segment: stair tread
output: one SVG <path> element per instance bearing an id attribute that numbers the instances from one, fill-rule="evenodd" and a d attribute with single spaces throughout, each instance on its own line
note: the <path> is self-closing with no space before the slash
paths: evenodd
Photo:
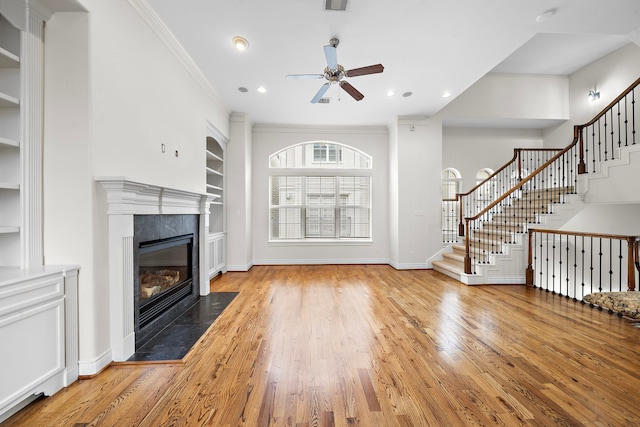
<path id="1" fill-rule="evenodd" d="M 440 260 L 438 261 L 433 261 L 433 266 L 445 270 L 458 274 L 460 274 L 464 273 L 464 267 L 460 268 L 459 266 L 445 261 Z"/>
<path id="2" fill-rule="evenodd" d="M 451 252 L 449 253 L 443 253 L 443 258 L 454 261 L 460 262 L 464 264 L 464 251 L 463 253 L 455 252 Z"/>

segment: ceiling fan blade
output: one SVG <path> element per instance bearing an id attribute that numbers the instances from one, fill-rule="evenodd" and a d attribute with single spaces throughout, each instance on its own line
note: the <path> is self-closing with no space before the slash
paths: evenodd
<path id="1" fill-rule="evenodd" d="M 322 74 L 296 74 L 292 75 L 287 75 L 286 78 L 289 79 L 320 79 L 324 77 L 324 75 Z"/>
<path id="2" fill-rule="evenodd" d="M 337 55 L 337 50 L 335 46 L 329 45 L 325 45 L 324 48 L 325 55 L 328 67 L 333 70 L 335 70 L 338 68 Z"/>
<path id="3" fill-rule="evenodd" d="M 382 64 L 373 65 L 354 69 L 346 71 L 345 74 L 348 77 L 354 77 L 364 75 L 379 73 L 383 72 L 384 68 Z"/>
<path id="4" fill-rule="evenodd" d="M 340 86 L 350 95 L 357 101 L 361 101 L 364 97 L 365 96 L 356 89 L 349 83 L 345 81 L 340 81 Z"/>
<path id="5" fill-rule="evenodd" d="M 318 103 L 323 96 L 329 88 L 331 84 L 332 83 L 325 83 L 319 90 L 316 94 L 311 101 L 311 103 Z"/>

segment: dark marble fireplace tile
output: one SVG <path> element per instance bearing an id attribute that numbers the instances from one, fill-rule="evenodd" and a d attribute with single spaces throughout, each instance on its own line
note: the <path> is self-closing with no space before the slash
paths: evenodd
<path id="1" fill-rule="evenodd" d="M 236 292 L 223 292 L 219 293 L 213 293 L 201 298 L 190 308 L 136 351 L 129 361 L 146 361 L 179 360 L 183 358 L 191 348 L 236 296 Z"/>
<path id="2" fill-rule="evenodd" d="M 212 323 L 222 312 L 237 294 L 233 292 L 220 292 L 216 293 L 213 293 L 204 298 L 208 301 L 201 301 L 174 321 L 174 324 L 179 325 L 196 325 L 204 323 Z"/>

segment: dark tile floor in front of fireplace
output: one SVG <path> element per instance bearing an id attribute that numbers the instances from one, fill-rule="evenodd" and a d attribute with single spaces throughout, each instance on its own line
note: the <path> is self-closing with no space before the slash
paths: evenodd
<path id="1" fill-rule="evenodd" d="M 130 357 L 127 361 L 152 361 L 181 360 L 202 335 L 236 296 L 237 292 L 215 292 L 201 298 L 190 308 L 147 342 Z"/>

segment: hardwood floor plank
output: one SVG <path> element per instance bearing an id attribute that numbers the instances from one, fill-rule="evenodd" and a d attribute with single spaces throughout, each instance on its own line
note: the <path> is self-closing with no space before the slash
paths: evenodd
<path id="1" fill-rule="evenodd" d="M 640 425 L 640 407 L 632 390 L 640 390 L 640 330 L 631 322 L 559 296 L 523 286 L 464 286 L 436 272 L 420 270 L 398 271 L 385 265 L 333 266 L 258 266 L 246 273 L 228 273 L 212 282 L 212 290 L 240 293 L 184 359 L 184 365 L 113 365 L 92 379 L 78 381 L 50 398 L 39 399 L 5 422 L 6 426 L 301 426 L 525 426 L 570 425 L 617 426 Z"/>

